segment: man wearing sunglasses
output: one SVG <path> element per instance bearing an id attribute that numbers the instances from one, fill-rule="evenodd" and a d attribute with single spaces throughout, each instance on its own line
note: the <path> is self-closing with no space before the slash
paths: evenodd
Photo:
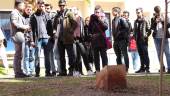
<path id="1" fill-rule="evenodd" d="M 66 68 L 65 51 L 66 49 L 68 56 L 69 62 L 68 62 L 70 67 L 69 68 L 69 74 L 67 75 L 72 76 L 73 74 L 73 72 L 75 64 L 75 54 L 73 49 L 74 37 L 74 30 L 76 29 L 77 25 L 77 23 L 74 18 L 73 12 L 72 12 L 64 6 L 66 6 L 66 1 L 64 0 L 59 0 L 58 5 L 60 10 L 58 11 L 56 16 L 54 17 L 53 28 L 54 31 L 53 32 L 55 36 L 55 40 L 56 39 L 58 40 L 57 44 L 60 57 L 60 67 L 61 71 L 60 69 L 59 74 L 61 76 L 66 76 L 67 74 Z"/>

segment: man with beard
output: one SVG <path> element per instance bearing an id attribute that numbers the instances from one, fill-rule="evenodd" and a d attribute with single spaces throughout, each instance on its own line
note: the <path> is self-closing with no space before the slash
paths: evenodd
<path id="1" fill-rule="evenodd" d="M 139 70 L 135 72 L 138 73 L 145 72 L 146 70 L 146 73 L 150 73 L 149 68 L 149 64 L 150 62 L 148 54 L 148 38 L 150 34 L 150 24 L 148 20 L 144 17 L 143 13 L 143 9 L 141 8 L 137 8 L 136 10 L 137 18 L 134 23 L 134 35 L 136 40 L 137 46 L 138 51 L 139 53 L 141 64 L 141 66 Z"/>
<path id="2" fill-rule="evenodd" d="M 35 61 L 35 67 L 36 77 L 37 77 L 41 76 L 39 75 L 40 71 L 40 52 L 42 47 L 44 49 L 45 69 L 45 76 L 52 76 L 50 72 L 50 65 L 49 60 L 48 49 L 47 45 L 49 36 L 48 37 L 48 32 L 47 28 L 49 28 L 50 29 L 48 25 L 47 24 L 48 20 L 50 19 L 48 15 L 45 12 L 45 3 L 42 1 L 38 1 L 37 4 L 37 9 L 35 13 L 31 16 L 30 21 L 31 26 L 33 34 L 33 39 L 36 45 L 36 47 L 35 54 L 36 52 Z"/>

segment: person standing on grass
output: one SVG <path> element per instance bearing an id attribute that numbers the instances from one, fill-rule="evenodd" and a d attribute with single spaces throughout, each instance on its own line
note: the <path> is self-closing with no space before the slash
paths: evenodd
<path id="1" fill-rule="evenodd" d="M 132 62 L 133 68 L 136 72 L 138 69 L 137 68 L 139 61 L 139 55 L 137 49 L 136 41 L 133 35 L 134 35 L 133 32 L 132 26 L 130 20 L 129 22 L 129 17 L 130 13 L 127 11 L 123 11 L 123 16 L 122 17 L 126 19 L 126 20 L 128 24 L 129 28 L 128 32 L 129 30 L 128 35 L 128 50 L 132 59 L 131 58 Z"/>
<path id="2" fill-rule="evenodd" d="M 114 17 L 114 19 L 112 21 L 112 34 L 114 39 L 113 48 L 117 57 L 116 62 L 117 60 L 117 64 L 123 64 L 122 60 L 122 56 L 123 56 L 125 65 L 126 65 L 126 70 L 128 73 L 129 65 L 129 59 L 127 50 L 129 35 L 129 26 L 125 19 L 120 16 L 121 10 L 119 7 L 116 7 L 112 8 L 112 13 Z"/>
<path id="3" fill-rule="evenodd" d="M 49 37 L 48 32 L 49 32 L 48 29 L 51 29 L 47 22 L 50 20 L 50 17 L 46 14 L 45 9 L 45 2 L 41 1 L 38 1 L 37 4 L 37 10 L 31 15 L 30 20 L 30 24 L 32 29 L 33 35 L 33 39 L 36 45 L 35 54 L 36 52 L 35 63 L 35 69 L 36 77 L 39 77 L 40 75 L 40 58 L 41 48 L 43 48 L 44 54 L 45 71 L 45 75 L 46 77 L 51 76 L 52 76 L 50 70 L 51 70 L 49 58 L 49 52 L 47 44 L 48 44 Z"/>
<path id="4" fill-rule="evenodd" d="M 143 8 L 137 8 L 136 11 L 137 18 L 134 23 L 134 34 L 137 45 L 137 48 L 139 53 L 141 64 L 141 66 L 139 70 L 135 72 L 137 73 L 146 72 L 146 73 L 150 73 L 149 67 L 150 65 L 150 63 L 148 51 L 148 38 L 151 32 L 150 28 L 150 24 L 149 20 L 146 19 L 143 14 Z"/>
<path id="5" fill-rule="evenodd" d="M 24 61 L 23 64 L 23 69 L 26 74 L 26 75 L 31 76 L 33 76 L 33 74 L 35 71 L 34 72 L 35 68 L 35 64 L 34 59 L 35 61 L 34 56 L 34 50 L 35 52 L 34 47 L 35 45 L 33 41 L 32 31 L 30 30 L 27 31 L 26 30 L 24 34 L 25 38 L 23 56 Z M 32 5 L 30 4 L 26 4 L 26 6 L 25 11 L 23 15 L 26 20 L 25 24 L 26 22 L 26 24 L 30 24 L 30 17 L 32 14 Z"/>
<path id="6" fill-rule="evenodd" d="M 5 37 L 1 29 L 0 27 L 0 54 L 1 52 L 0 57 L 2 60 L 2 62 L 4 66 L 7 73 L 8 75 L 9 65 L 7 59 L 7 57 L 5 47 L 6 47 L 4 43 Z"/>
<path id="7" fill-rule="evenodd" d="M 22 45 L 23 39 L 21 38 L 23 38 L 20 33 L 22 33 L 20 32 L 24 33 L 24 31 L 30 30 L 30 28 L 29 24 L 25 24 L 25 17 L 24 19 L 23 14 L 25 7 L 25 5 L 23 0 L 16 0 L 15 3 L 15 8 L 11 13 L 10 20 L 12 27 L 12 34 L 13 40 L 15 47 L 14 62 L 13 64 L 14 68 L 15 78 L 19 78 L 26 77 L 28 76 L 24 74 L 22 69 L 21 68 L 22 52 Z M 16 35 L 19 34 L 21 35 Z"/>
<path id="8" fill-rule="evenodd" d="M 153 30 L 153 34 L 152 34 L 154 41 L 157 53 L 157 55 L 160 62 L 160 58 L 161 50 L 162 40 L 164 36 L 164 17 L 162 13 L 161 12 L 161 7 L 159 6 L 155 6 L 154 8 L 155 14 L 154 12 L 154 16 L 155 17 L 151 18 L 151 29 Z M 168 68 L 167 73 L 170 74 L 170 47 L 169 42 L 170 44 L 170 40 L 169 37 L 170 39 L 170 34 L 168 29 L 170 28 L 170 21 L 168 17 L 167 26 L 167 34 L 165 34 L 165 39 L 163 53 L 164 51 L 167 62 L 167 66 Z M 165 66 L 163 66 L 163 72 L 166 72 Z"/>
<path id="9" fill-rule="evenodd" d="M 76 23 L 77 21 L 77 26 L 75 30 L 74 31 L 74 37 L 75 43 L 73 44 L 75 44 L 74 48 L 76 59 L 75 75 L 79 76 L 83 74 L 82 65 L 82 60 L 83 59 L 84 64 L 87 71 L 88 76 L 89 75 L 92 75 L 93 73 L 89 64 L 88 59 L 87 51 L 84 44 L 84 39 L 85 35 L 84 30 L 84 23 L 83 19 L 80 15 L 79 13 L 79 9 L 77 7 L 73 7 L 72 10 L 74 12 Z M 81 55 L 82 57 L 82 58 L 81 60 Z"/>
<path id="10" fill-rule="evenodd" d="M 84 43 L 87 53 L 88 57 L 88 61 L 92 70 L 93 67 L 93 65 L 94 59 L 93 52 L 91 44 L 92 37 L 89 31 L 88 30 L 89 25 L 90 17 L 86 17 L 85 20 L 84 24 L 85 22 L 84 27 Z"/>
<path id="11" fill-rule="evenodd" d="M 105 34 L 105 32 L 108 28 L 108 24 L 106 19 L 102 18 L 101 15 L 103 12 L 102 7 L 100 5 L 96 5 L 95 7 L 94 14 L 93 13 L 90 17 L 89 26 L 89 31 L 91 35 L 92 33 L 92 40 L 91 42 L 94 54 L 94 62 L 96 70 L 96 74 L 98 72 L 100 72 L 100 55 L 102 59 L 102 64 L 104 68 L 107 64 L 108 65 L 107 49 L 106 41 L 105 40 L 105 36 L 102 34 Z"/>
<path id="12" fill-rule="evenodd" d="M 57 10 L 57 15 L 54 17 L 53 28 L 54 31 L 53 32 L 55 36 L 56 41 L 57 39 L 57 44 L 59 53 L 60 61 L 60 67 L 61 71 L 59 72 L 59 76 L 66 76 L 67 74 L 66 66 L 65 51 L 66 50 L 68 55 L 69 63 L 68 61 L 69 65 L 69 71 L 68 75 L 71 76 L 73 76 L 73 71 L 75 67 L 75 55 L 73 47 L 74 39 L 74 30 L 75 30 L 77 26 L 77 22 L 75 20 L 73 12 L 72 12 L 68 9 L 66 7 L 66 0 L 59 0 L 58 5 L 60 10 L 58 12 Z"/>
<path id="13" fill-rule="evenodd" d="M 60 65 L 59 55 L 58 57 L 59 53 L 58 52 L 58 47 L 56 46 L 56 42 L 53 32 L 53 27 L 52 29 L 53 25 L 52 24 L 55 16 L 56 14 L 56 12 L 52 12 L 52 8 L 53 8 L 51 4 L 45 4 L 45 7 L 47 15 L 50 17 L 50 20 L 47 22 L 49 26 L 52 26 L 47 29 L 49 30 L 48 34 L 50 37 L 48 41 L 48 45 L 47 43 L 49 53 L 48 56 L 49 54 L 49 59 L 51 68 L 52 76 L 56 76 L 57 71 L 58 71 L 57 67 L 60 67 L 57 65 Z"/>

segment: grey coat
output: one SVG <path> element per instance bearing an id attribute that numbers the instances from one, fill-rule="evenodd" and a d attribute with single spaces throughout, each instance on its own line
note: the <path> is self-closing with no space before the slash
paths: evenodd
<path id="1" fill-rule="evenodd" d="M 25 23 L 25 19 L 20 12 L 16 9 L 14 9 L 11 13 L 10 20 L 12 28 L 12 36 L 13 36 L 17 33 L 15 32 L 21 31 L 19 32 L 24 32 L 24 30 L 28 28 L 29 25 L 26 25 Z"/>

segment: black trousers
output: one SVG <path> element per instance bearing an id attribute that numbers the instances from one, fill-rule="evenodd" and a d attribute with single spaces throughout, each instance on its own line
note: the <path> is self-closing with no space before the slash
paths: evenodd
<path id="1" fill-rule="evenodd" d="M 140 57 L 141 65 L 140 69 L 145 70 L 149 70 L 150 60 L 149 61 L 148 49 L 148 45 L 147 41 L 139 40 L 137 40 L 137 44 L 138 52 Z"/>
<path id="2" fill-rule="evenodd" d="M 82 72 L 82 60 L 83 59 L 84 64 L 87 71 L 90 70 L 91 70 L 89 63 L 87 50 L 86 49 L 83 43 L 81 42 L 75 42 L 74 45 L 74 49 L 76 60 L 76 64 L 75 62 L 76 66 L 75 64 L 75 70 L 80 72 L 81 74 Z M 82 58 L 81 60 L 81 56 Z"/>
<path id="3" fill-rule="evenodd" d="M 126 71 L 129 67 L 129 59 L 127 49 L 127 41 L 125 40 L 120 40 L 118 41 L 114 41 L 113 47 L 116 55 L 117 57 L 116 62 L 117 60 L 117 64 L 123 64 L 122 61 L 122 56 L 123 56 L 126 67 Z"/>
<path id="4" fill-rule="evenodd" d="M 73 71 L 75 64 L 75 56 L 73 46 L 73 44 L 63 44 L 63 42 L 62 41 L 58 41 L 58 47 L 60 58 L 60 62 L 61 72 L 58 74 L 67 74 L 66 66 L 65 51 L 66 50 L 67 51 L 68 59 L 69 69 L 69 73 L 72 74 L 73 72 Z"/>
<path id="5" fill-rule="evenodd" d="M 100 57 L 101 55 L 102 62 L 102 66 L 104 67 L 109 64 L 108 63 L 107 51 L 106 53 L 107 49 L 106 48 L 96 47 L 97 48 L 93 48 L 94 56 L 94 62 L 96 70 L 96 71 L 100 71 Z"/>
<path id="6" fill-rule="evenodd" d="M 89 63 L 93 63 L 94 62 L 94 58 L 93 49 L 90 43 L 89 42 L 86 46 L 85 44 L 85 47 L 87 51 L 86 50 L 88 57 L 88 59 Z"/>

